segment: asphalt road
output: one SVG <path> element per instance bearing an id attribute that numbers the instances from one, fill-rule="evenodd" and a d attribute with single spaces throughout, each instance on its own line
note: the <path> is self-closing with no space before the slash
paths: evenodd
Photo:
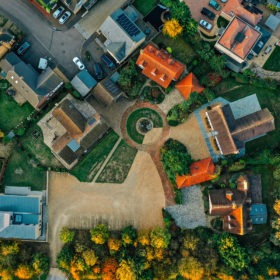
<path id="1" fill-rule="evenodd" d="M 62 69 L 68 78 L 72 78 L 79 71 L 72 61 L 73 57 L 77 56 L 80 57 L 83 44 L 85 40 L 81 34 L 73 27 L 67 30 L 61 31 L 51 26 L 45 17 L 34 7 L 26 0 L 0 0 L 0 13 L 8 17 L 20 27 L 27 35 L 25 39 L 32 43 L 32 48 L 24 56 L 25 61 L 37 66 L 40 57 L 52 57 Z"/>

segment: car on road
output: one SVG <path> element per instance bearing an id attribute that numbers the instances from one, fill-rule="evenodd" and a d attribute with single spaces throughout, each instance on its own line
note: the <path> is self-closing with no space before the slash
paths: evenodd
<path id="1" fill-rule="evenodd" d="M 59 20 L 60 25 L 61 24 L 64 24 L 71 16 L 71 12 L 70 11 L 66 11 Z"/>
<path id="2" fill-rule="evenodd" d="M 60 17 L 61 15 L 65 10 L 66 9 L 62 6 L 61 6 L 53 13 L 53 17 L 56 19 Z"/>
<path id="3" fill-rule="evenodd" d="M 94 63 L 93 68 L 96 76 L 98 80 L 102 80 L 104 75 L 103 74 L 102 68 L 101 67 L 99 63 Z"/>
<path id="4" fill-rule="evenodd" d="M 24 42 L 17 50 L 17 54 L 19 55 L 23 55 L 31 46 L 32 45 L 28 42 Z"/>
<path id="5" fill-rule="evenodd" d="M 212 25 L 211 23 L 207 22 L 207 21 L 202 19 L 201 21 L 200 19 L 199 25 L 206 29 L 207 30 L 211 30 L 213 26 Z"/>
<path id="6" fill-rule="evenodd" d="M 85 66 L 78 57 L 74 57 L 73 60 L 74 64 L 75 63 L 79 69 L 80 70 L 84 70 L 85 68 Z"/>
<path id="7" fill-rule="evenodd" d="M 104 53 L 101 57 L 102 61 L 111 69 L 113 70 L 116 66 L 115 65 L 113 61 L 105 54 Z"/>
<path id="8" fill-rule="evenodd" d="M 210 6 L 216 10 L 217 10 L 217 11 L 221 9 L 220 3 L 219 5 L 216 1 L 212 0 L 210 0 L 209 5 Z"/>
<path id="9" fill-rule="evenodd" d="M 215 16 L 215 14 L 206 8 L 205 7 L 201 10 L 201 14 L 205 15 L 207 17 L 212 20 L 214 20 Z"/>

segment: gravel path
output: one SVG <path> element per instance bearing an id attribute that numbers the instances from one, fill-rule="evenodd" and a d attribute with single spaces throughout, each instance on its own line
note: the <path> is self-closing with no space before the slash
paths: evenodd
<path id="1" fill-rule="evenodd" d="M 183 205 L 178 205 L 166 207 L 166 209 L 171 215 L 175 220 L 178 227 L 191 229 L 201 226 L 207 226 L 205 211 L 204 213 L 204 204 L 200 187 L 196 185 L 182 189 L 183 199 Z"/>
<path id="2" fill-rule="evenodd" d="M 165 95 L 165 97 L 164 101 L 160 104 L 157 106 L 166 114 L 167 114 L 171 108 L 178 104 L 179 104 L 186 100 L 185 99 L 175 87 L 170 93 Z"/>

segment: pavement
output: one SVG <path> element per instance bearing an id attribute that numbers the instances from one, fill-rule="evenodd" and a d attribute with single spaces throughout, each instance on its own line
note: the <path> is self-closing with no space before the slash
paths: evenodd
<path id="1" fill-rule="evenodd" d="M 81 55 L 82 46 L 85 40 L 83 36 L 74 28 L 69 28 L 71 29 L 61 31 L 51 25 L 49 22 L 32 4 L 25 0 L 0 0 L 0 14 L 2 14 L 9 18 L 19 26 L 26 34 L 25 40 L 30 42 L 32 46 L 30 50 L 22 57 L 26 62 L 30 61 L 33 65 L 37 66 L 40 57 L 51 57 L 52 61 L 57 62 L 68 78 L 72 78 L 78 71 L 77 66 L 72 62 L 73 57 Z"/>

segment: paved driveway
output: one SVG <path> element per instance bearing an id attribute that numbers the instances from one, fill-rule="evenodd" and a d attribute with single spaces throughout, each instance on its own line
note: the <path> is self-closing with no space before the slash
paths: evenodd
<path id="1" fill-rule="evenodd" d="M 76 67 L 72 61 L 72 58 L 76 56 L 80 56 L 82 46 L 85 40 L 79 32 L 74 28 L 64 31 L 54 30 L 45 17 L 31 4 L 25 0 L 0 0 L 0 13 L 8 17 L 22 28 L 23 31 L 27 34 L 26 39 L 32 43 L 32 49 L 27 52 L 26 56 L 30 55 L 31 62 L 36 65 L 38 62 L 40 57 L 45 56 L 51 56 L 56 60 L 58 64 L 62 66 L 66 75 L 71 78 L 78 72 Z"/>
<path id="2" fill-rule="evenodd" d="M 127 178 L 123 184 L 81 183 L 74 177 L 65 173 L 51 173 L 49 187 L 49 239 L 52 263 L 51 265 L 55 267 L 55 258 L 62 245 L 59 239 L 59 232 L 64 225 L 73 228 L 91 229 L 99 222 L 107 223 L 113 229 L 120 229 L 127 225 L 131 224 L 138 228 L 150 228 L 159 225 L 163 225 L 161 209 L 165 206 L 165 200 L 161 181 L 153 162 L 148 153 L 142 152 L 138 152 Z"/>

